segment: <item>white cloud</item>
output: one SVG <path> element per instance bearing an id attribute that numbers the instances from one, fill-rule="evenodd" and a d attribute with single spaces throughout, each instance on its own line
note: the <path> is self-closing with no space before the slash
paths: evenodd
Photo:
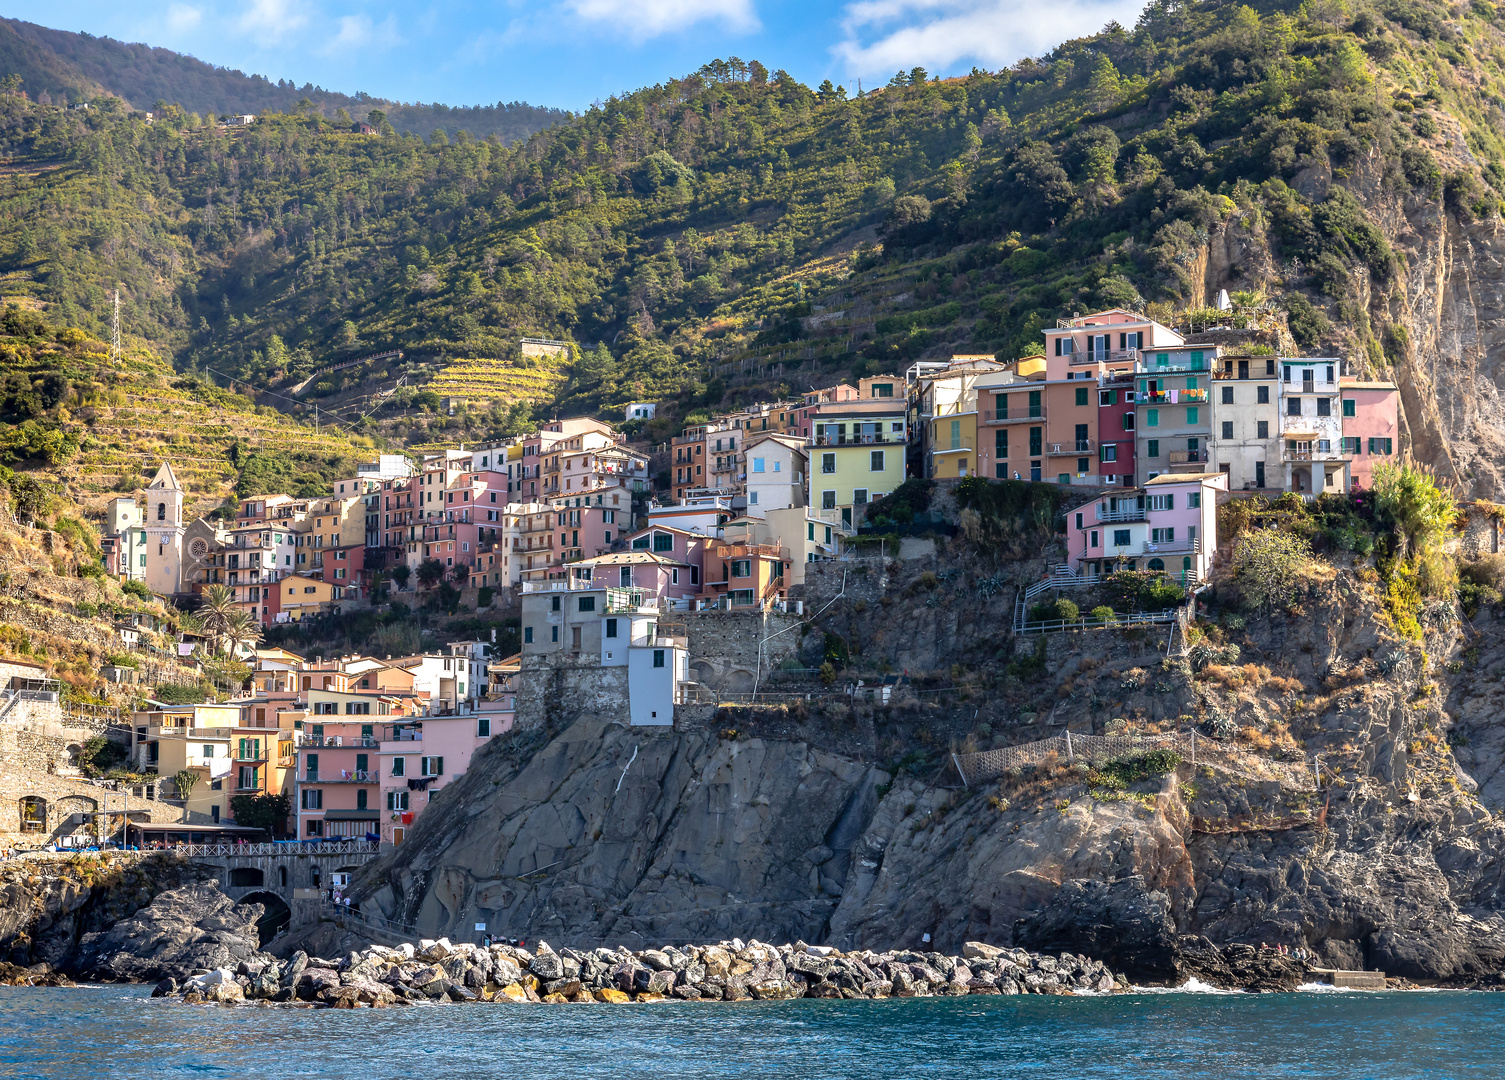
<path id="1" fill-rule="evenodd" d="M 722 23 L 732 31 L 749 32 L 759 30 L 760 24 L 751 0 L 566 0 L 565 6 L 587 22 L 608 24 L 627 33 L 633 39 L 640 40 L 678 31 L 700 22 L 712 21 Z"/>
<path id="2" fill-rule="evenodd" d="M 171 4 L 168 9 L 166 19 L 168 27 L 175 32 L 185 32 L 199 26 L 203 15 L 202 9 L 183 4 Z"/>
<path id="3" fill-rule="evenodd" d="M 919 65 L 943 70 L 969 60 L 988 68 L 1002 68 L 1025 56 L 1038 55 L 1071 38 L 1095 32 L 1112 19 L 1132 27 L 1144 5 L 1143 0 L 1053 0 L 1049 5 L 1023 0 L 861 0 L 847 5 L 842 25 L 846 37 L 831 49 L 855 75 L 887 75 Z"/>
<path id="4" fill-rule="evenodd" d="M 338 31 L 321 52 L 327 55 L 352 49 L 378 50 L 388 48 L 400 42 L 395 16 L 390 15 L 378 25 L 367 15 L 342 16 L 338 20 Z"/>
<path id="5" fill-rule="evenodd" d="M 296 0 L 251 0 L 249 7 L 238 19 L 237 25 L 240 30 L 249 34 L 262 44 L 276 43 L 290 33 L 307 25 L 308 19 L 303 9 L 304 5 Z"/>

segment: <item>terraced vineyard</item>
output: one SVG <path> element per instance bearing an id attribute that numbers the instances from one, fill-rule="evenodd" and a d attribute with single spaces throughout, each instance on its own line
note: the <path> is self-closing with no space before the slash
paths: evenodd
<path id="1" fill-rule="evenodd" d="M 461 397 L 471 406 L 496 403 L 510 404 L 520 400 L 539 402 L 552 400 L 567 379 L 566 370 L 567 358 L 541 357 L 527 357 L 520 361 L 505 359 L 462 359 L 451 362 L 421 389 L 433 391 L 444 397 Z"/>

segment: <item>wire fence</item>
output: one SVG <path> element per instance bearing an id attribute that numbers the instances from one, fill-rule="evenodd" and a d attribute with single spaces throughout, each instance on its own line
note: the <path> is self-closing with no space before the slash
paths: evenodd
<path id="1" fill-rule="evenodd" d="M 1155 735 L 1117 735 L 1101 736 L 1065 734 L 1033 742 L 971 754 L 952 754 L 953 762 L 966 787 L 1007 775 L 1012 770 L 1053 762 L 1098 764 L 1115 759 L 1135 756 L 1158 750 L 1172 750 L 1194 766 L 1209 766 L 1253 781 L 1278 783 L 1282 788 L 1310 792 L 1318 791 L 1316 775 L 1304 759 L 1300 765 L 1280 762 L 1198 735 L 1194 731 Z"/>

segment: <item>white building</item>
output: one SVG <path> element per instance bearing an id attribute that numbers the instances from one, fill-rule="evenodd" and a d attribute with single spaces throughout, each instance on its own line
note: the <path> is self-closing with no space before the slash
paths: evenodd
<path id="1" fill-rule="evenodd" d="M 430 711 L 439 712 L 459 709 L 471 694 L 469 678 L 471 659 L 468 655 L 421 654 L 394 660 L 390 663 L 414 674 L 414 694 L 428 694 Z"/>
<path id="2" fill-rule="evenodd" d="M 1230 490 L 1281 490 L 1283 481 L 1279 415 L 1278 411 L 1279 381 L 1276 360 L 1272 357 L 1223 359 L 1221 370 L 1214 374 L 1211 399 L 1212 423 L 1210 467 L 1228 475 Z"/>
<path id="3" fill-rule="evenodd" d="M 653 419 L 656 414 L 656 403 L 648 402 L 634 402 L 626 405 L 624 411 L 624 419 L 628 421 Z"/>
<path id="4" fill-rule="evenodd" d="M 805 484 L 808 458 L 805 441 L 799 437 L 775 433 L 759 434 L 750 437 L 745 446 L 747 505 L 747 513 L 752 516 L 761 516 L 772 510 L 806 507 L 807 503 Z"/>
<path id="5" fill-rule="evenodd" d="M 1339 378 L 1343 364 L 1338 358 L 1297 358 L 1281 357 L 1280 362 L 1280 433 L 1284 470 L 1285 490 L 1315 494 L 1346 491 L 1346 462 L 1342 452 L 1343 441 Z"/>

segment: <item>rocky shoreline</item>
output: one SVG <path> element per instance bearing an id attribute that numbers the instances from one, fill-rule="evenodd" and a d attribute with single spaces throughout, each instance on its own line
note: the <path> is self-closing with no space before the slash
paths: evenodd
<path id="1" fill-rule="evenodd" d="M 262 1003 L 334 1008 L 385 1007 L 417 1003 L 534 1002 L 546 1003 L 775 1000 L 797 998 L 870 999 L 941 996 L 1104 993 L 1129 989 L 1127 981 L 1097 961 L 1070 954 L 1051 956 L 973 942 L 965 945 L 960 956 L 905 951 L 844 953 L 828 947 L 735 941 L 635 951 L 623 949 L 555 950 L 542 942 L 533 950 L 505 945 L 479 946 L 440 939 L 392 948 L 374 945 L 336 961 L 296 953 L 287 963 L 260 957 L 177 980 L 165 978 L 152 993 L 190 1003 Z"/>

